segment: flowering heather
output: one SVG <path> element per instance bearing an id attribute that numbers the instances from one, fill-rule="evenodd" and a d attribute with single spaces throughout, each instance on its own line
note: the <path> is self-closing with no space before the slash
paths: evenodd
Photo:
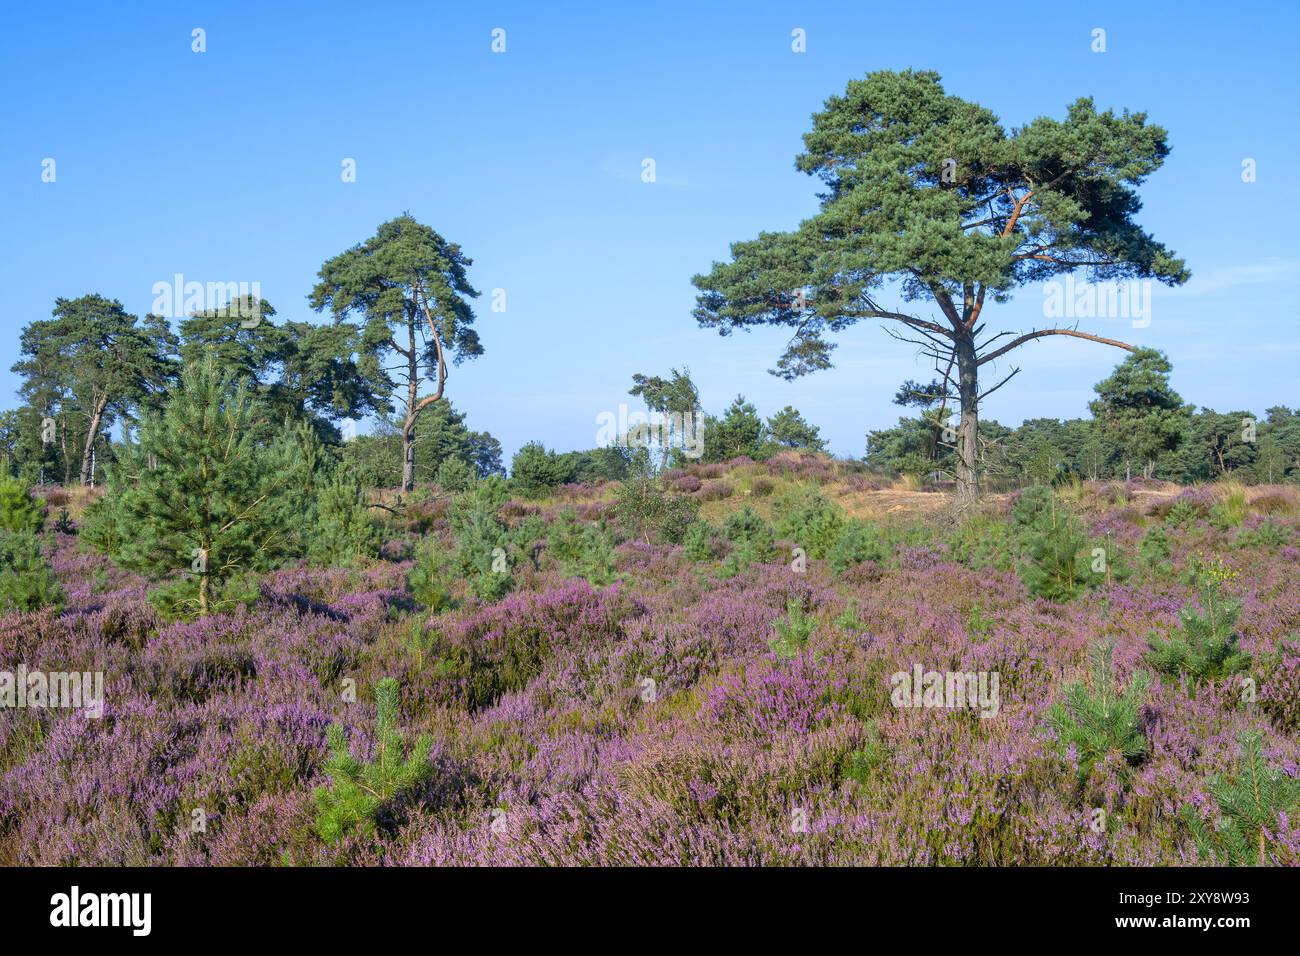
<path id="1" fill-rule="evenodd" d="M 959 560 L 954 523 L 893 516 L 883 525 L 888 555 L 835 574 L 819 559 L 796 571 L 787 554 L 726 574 L 719 560 L 693 564 L 678 546 L 626 539 L 615 550 L 616 583 L 601 588 L 567 576 L 543 551 L 539 567 L 515 568 L 516 590 L 489 604 L 463 593 L 436 613 L 415 603 L 404 587 L 413 546 L 428 535 L 449 541 L 442 508 L 391 521 L 383 558 L 353 570 L 293 567 L 263 575 L 254 604 L 191 622 L 166 622 L 146 600 L 146 584 L 81 546 L 76 535 L 46 530 L 43 547 L 67 595 L 66 607 L 0 617 L 0 670 L 93 671 L 105 674 L 104 717 L 54 708 L 0 707 L 0 864 L 282 865 L 598 864 L 603 865 L 1193 865 L 1200 861 L 1183 814 L 1215 818 L 1210 777 L 1234 772 L 1242 730 L 1259 730 L 1268 765 L 1300 776 L 1300 581 L 1293 549 L 1240 545 L 1210 521 L 1164 524 L 1169 497 L 1117 484 L 1086 491 L 1079 507 L 1090 535 L 1121 551 L 1131 572 L 1061 603 L 1030 597 L 1013 568 Z M 1172 633 L 1184 606 L 1199 607 L 1194 573 L 1218 558 L 1241 610 L 1237 631 L 1251 666 L 1215 682 L 1156 674 L 1138 718 L 1146 754 L 1131 762 L 1111 754 L 1082 769 L 1076 752 L 1058 749 L 1046 716 L 1072 683 L 1088 680 L 1089 647 L 1109 640 L 1120 687 L 1148 665 L 1148 637 Z M 379 809 L 374 824 L 327 844 L 316 834 L 312 790 L 329 786 L 327 728 L 338 724 L 354 758 L 371 761 L 376 745 L 375 684 L 388 676 L 401 685 L 398 721 L 407 740 L 430 735 L 432 774 Z M 970 708 L 894 706 L 889 675 L 919 667 L 941 674 L 998 674 L 1001 707 L 987 720 Z M 1270 863 L 1300 863 L 1300 810 L 1283 808 L 1262 832 Z M 794 605 L 814 625 L 806 645 L 789 656 L 772 653 L 773 625 Z M 1138 560 L 1138 541 L 1157 523 L 1170 537 L 1169 569 L 1158 573 Z M 808 480 L 801 456 L 787 453 L 768 465 L 772 481 Z M 693 465 L 675 480 L 724 481 L 736 463 L 722 469 Z M 1007 523 L 1005 509 L 992 501 L 981 520 Z M 1210 510 L 1211 495 L 1184 492 L 1179 499 Z M 1271 519 L 1294 532 L 1295 517 L 1272 512 Z"/>

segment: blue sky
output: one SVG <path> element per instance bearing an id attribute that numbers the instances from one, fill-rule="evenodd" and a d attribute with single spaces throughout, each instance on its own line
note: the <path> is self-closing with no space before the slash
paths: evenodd
<path id="1" fill-rule="evenodd" d="M 849 80 L 876 69 L 937 69 L 949 92 L 980 102 L 1013 127 L 1091 94 L 1102 107 L 1141 109 L 1169 131 L 1173 155 L 1143 189 L 1142 223 L 1185 258 L 1195 277 L 1185 288 L 1155 290 L 1149 327 L 1111 317 L 1080 326 L 1168 352 L 1175 386 L 1187 401 L 1224 410 L 1299 404 L 1295 221 L 1300 205 L 1296 7 L 1276 2 L 1233 5 L 1002 4 L 993 18 L 943 4 L 762 3 L 538 4 L 142 3 L 7 5 L 0 17 L 0 263 L 7 295 L 0 321 L 0 408 L 16 404 L 18 337 L 23 324 L 48 317 L 55 297 L 99 292 L 144 315 L 159 280 L 256 281 L 281 318 L 315 318 L 305 300 L 321 262 L 371 235 L 378 223 L 408 210 L 470 254 L 485 356 L 453 370 L 447 392 L 473 428 L 492 431 L 510 454 L 530 438 L 561 449 L 592 447 L 600 414 L 628 401 L 632 375 L 688 366 L 710 411 L 742 392 L 766 415 L 792 403 L 823 429 L 835 452 L 861 456 L 867 430 L 891 425 L 902 411 L 890 401 L 903 378 L 929 378 L 928 364 L 869 322 L 840 335 L 835 369 L 789 384 L 767 374 L 785 344 L 777 329 L 723 338 L 694 324 L 692 276 L 759 231 L 790 228 L 815 211 L 817 183 L 792 168 L 812 113 Z M 1052 338 L 1019 351 L 1020 376 L 989 399 L 983 414 L 1009 424 L 1040 415 L 1077 417 L 1121 353 L 1085 342 Z M 1043 292 L 1030 288 L 985 314 L 991 330 L 1043 326 Z M 506 313 L 489 310 L 493 288 L 506 289 Z M 506 30 L 506 53 L 491 52 L 492 29 Z M 657 182 L 641 182 L 642 159 L 655 159 Z M 343 159 L 356 159 L 357 182 L 341 182 Z M 1106 30 L 1106 53 L 1091 52 L 1093 28 Z M 207 52 L 191 51 L 193 28 L 206 30 Z M 806 53 L 791 52 L 793 29 L 806 30 Z M 56 182 L 41 182 L 43 159 L 56 160 Z M 1244 158 L 1256 160 L 1257 181 L 1242 182 Z"/>

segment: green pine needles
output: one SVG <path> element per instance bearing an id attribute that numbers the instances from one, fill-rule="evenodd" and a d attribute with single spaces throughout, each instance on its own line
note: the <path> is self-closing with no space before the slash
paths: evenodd
<path id="1" fill-rule="evenodd" d="M 1056 735 L 1058 750 L 1065 756 L 1073 748 L 1078 762 L 1080 779 L 1087 778 L 1094 766 L 1110 752 L 1119 752 L 1130 765 L 1138 762 L 1147 754 L 1148 743 L 1140 724 L 1140 711 L 1144 704 L 1151 680 L 1145 672 L 1135 672 L 1123 694 L 1117 687 L 1113 670 L 1113 644 L 1101 641 L 1090 648 L 1089 657 L 1092 668 L 1092 689 L 1081 682 L 1075 682 L 1067 689 L 1065 700 L 1054 704 L 1047 715 L 1049 725 Z"/>
<path id="2" fill-rule="evenodd" d="M 547 531 L 549 552 L 560 564 L 567 576 L 584 578 L 594 587 L 608 586 L 616 580 L 614 545 L 613 537 L 603 524 L 582 523 L 571 509 L 565 509 Z"/>
<path id="3" fill-rule="evenodd" d="M 1214 776 L 1208 782 L 1210 792 L 1218 807 L 1219 817 L 1209 824 L 1189 805 L 1183 806 L 1181 814 L 1190 831 L 1199 856 L 1217 863 L 1236 866 L 1265 865 L 1269 863 L 1267 831 L 1278 827 L 1279 814 L 1295 814 L 1300 805 L 1300 779 L 1287 776 L 1281 769 L 1265 765 L 1261 750 L 1261 734 L 1247 731 L 1240 736 L 1242 753 L 1236 772 L 1230 776 Z"/>
<path id="4" fill-rule="evenodd" d="M 772 624 L 777 636 L 769 641 L 769 649 L 782 661 L 789 660 L 799 655 L 806 647 L 817 626 L 816 618 L 805 614 L 799 602 L 791 600 L 787 604 L 787 613 Z"/>
<path id="5" fill-rule="evenodd" d="M 1236 575 L 1221 564 L 1199 572 L 1198 580 L 1201 611 L 1185 605 L 1180 611 L 1180 626 L 1168 639 L 1155 635 L 1148 639 L 1150 649 L 1146 661 L 1158 672 L 1171 678 L 1186 674 L 1193 686 L 1205 680 L 1217 680 L 1245 669 L 1250 663 L 1250 656 L 1238 650 L 1237 620 L 1242 607 L 1242 601 L 1228 598 L 1224 593 L 1224 585 Z"/>
<path id="6" fill-rule="evenodd" d="M 47 606 L 62 607 L 64 600 L 64 593 L 40 549 L 40 538 L 32 531 L 17 532 L 0 529 L 0 614 L 10 609 L 25 612 L 34 611 Z"/>
<path id="7" fill-rule="evenodd" d="M 321 566 L 355 566 L 378 555 L 381 543 L 381 530 L 371 516 L 366 493 L 359 479 L 351 469 L 339 465 L 320 490 L 316 520 L 311 531 L 307 554 L 312 563 Z"/>
<path id="8" fill-rule="evenodd" d="M 15 479 L 0 478 L 0 530 L 18 533 L 40 531 L 44 521 L 44 500 L 31 498 L 26 483 Z"/>
<path id="9" fill-rule="evenodd" d="M 407 757 L 405 739 L 397 727 L 399 686 L 394 678 L 383 678 L 376 686 L 377 717 L 376 734 L 376 761 L 365 763 L 352 756 L 340 725 L 331 725 L 326 733 L 330 753 L 325 768 L 331 779 L 330 786 L 317 788 L 313 794 L 317 810 L 316 831 L 328 843 L 335 843 L 354 830 L 369 833 L 375 829 L 379 811 L 397 797 L 430 777 L 434 771 L 429 759 L 433 742 L 429 735 L 420 735 Z"/>
<path id="10" fill-rule="evenodd" d="M 1087 543 L 1087 538 L 1078 520 L 1067 510 L 1059 506 L 1051 489 L 1044 486 L 1035 486 L 1025 490 L 1013 510 L 1014 523 L 1021 550 L 1021 561 L 1018 567 L 1019 576 L 1032 595 L 1055 601 L 1067 601 L 1076 596 L 1088 583 L 1087 565 L 1081 561 L 1081 554 Z"/>

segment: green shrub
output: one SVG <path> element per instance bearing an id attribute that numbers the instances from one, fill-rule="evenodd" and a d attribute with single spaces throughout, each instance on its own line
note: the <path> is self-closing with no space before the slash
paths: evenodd
<path id="1" fill-rule="evenodd" d="M 1221 500 L 1211 509 L 1210 517 L 1213 524 L 1222 529 L 1241 526 L 1249 514 L 1246 487 L 1239 482 L 1229 481 L 1220 486 L 1223 493 Z"/>
<path id="2" fill-rule="evenodd" d="M 1067 689 L 1064 702 L 1055 703 L 1047 713 L 1048 724 L 1056 735 L 1058 749 L 1063 756 L 1074 750 L 1081 778 L 1086 778 L 1095 764 L 1109 752 L 1118 752 L 1130 763 L 1137 763 L 1147 752 L 1148 743 L 1140 724 L 1140 713 L 1150 686 L 1150 677 L 1143 671 L 1134 672 L 1126 691 L 1120 694 L 1113 673 L 1113 644 L 1106 642 L 1092 645 L 1089 656 L 1093 671 L 1091 691 L 1083 682 L 1075 682 Z"/>
<path id="3" fill-rule="evenodd" d="M 381 545 L 381 531 L 371 515 L 367 497 L 359 479 L 350 469 L 339 466 L 320 488 L 315 524 L 307 536 L 309 561 L 318 566 L 353 566 L 377 556 Z"/>
<path id="4" fill-rule="evenodd" d="M 1087 543 L 1087 539 L 1077 518 L 1058 503 L 1050 489 L 1038 486 L 1026 490 L 1013 509 L 1013 517 L 1020 548 L 1019 576 L 1031 594 L 1055 601 L 1071 600 L 1089 582 L 1090 568 L 1081 554 Z"/>
<path id="5" fill-rule="evenodd" d="M 171 579 L 149 590 L 146 596 L 148 601 L 165 621 L 186 620 L 192 618 L 199 599 L 200 581 L 191 575 Z M 256 572 L 244 572 L 239 574 L 222 577 L 211 583 L 208 599 L 210 612 L 229 612 L 238 607 L 252 608 L 260 596 L 260 579 Z"/>
<path id="6" fill-rule="evenodd" d="M 429 759 L 434 740 L 428 735 L 420 735 L 408 757 L 404 738 L 397 728 L 399 683 L 391 678 L 383 678 L 376 686 L 377 717 L 376 734 L 376 761 L 364 762 L 353 758 L 340 725 L 331 725 L 326 733 L 330 754 L 324 768 L 331 778 L 330 786 L 317 788 L 312 794 L 317 808 L 316 831 L 328 843 L 335 843 L 354 830 L 371 833 L 375 828 L 378 813 L 383 806 L 430 777 L 434 771 Z"/>
<path id="7" fill-rule="evenodd" d="M 1261 735 L 1257 732 L 1243 732 L 1241 738 L 1242 755 L 1236 772 L 1230 776 L 1214 776 L 1207 783 L 1218 807 L 1219 817 L 1209 827 L 1193 806 L 1185 805 L 1180 812 L 1190 831 L 1200 857 L 1221 864 L 1236 866 L 1266 865 L 1270 862 L 1266 831 L 1278 829 L 1280 815 L 1294 815 L 1300 808 L 1300 778 L 1290 777 L 1279 768 L 1266 766 L 1261 750 Z"/>
<path id="8" fill-rule="evenodd" d="M 772 513 L 775 517 L 777 535 L 803 548 L 809 557 L 820 559 L 825 558 L 840 536 L 845 519 L 842 510 L 814 484 L 784 490 L 773 498 Z"/>
<path id="9" fill-rule="evenodd" d="M 453 606 L 453 600 L 447 581 L 449 556 L 435 538 L 426 538 L 417 549 L 414 563 L 406 578 L 406 586 L 409 593 L 432 613 L 437 614 Z"/>
<path id="10" fill-rule="evenodd" d="M 731 576 L 746 569 L 752 564 L 770 561 L 774 555 L 775 547 L 774 535 L 771 528 L 761 516 L 746 504 L 726 518 L 723 525 L 723 535 L 733 546 L 722 568 L 723 576 Z"/>
<path id="11" fill-rule="evenodd" d="M 20 481 L 8 478 L 0 478 L 0 530 L 18 533 L 30 532 L 35 533 L 40 531 L 44 522 L 44 501 L 30 497 L 27 485 Z"/>
<path id="12" fill-rule="evenodd" d="M 1160 526 L 1151 526 L 1144 534 L 1139 545 L 1139 558 L 1156 576 L 1166 576 L 1172 573 L 1173 567 L 1170 561 L 1172 549 L 1168 534 Z"/>
<path id="13" fill-rule="evenodd" d="M 1293 535 L 1290 529 L 1271 519 L 1267 519 L 1252 529 L 1241 529 L 1234 539 L 1234 546 L 1238 548 L 1258 548 L 1268 550 L 1275 550 L 1289 544 Z"/>
<path id="14" fill-rule="evenodd" d="M 456 549 L 454 553 L 453 568 L 468 581 L 471 592 L 482 601 L 493 602 L 501 598 L 514 587 L 508 560 L 506 529 L 493 513 L 476 507 L 460 517 L 456 531 Z"/>
<path id="15" fill-rule="evenodd" d="M 548 530 L 548 551 L 559 563 L 567 577 L 583 577 L 592 585 L 598 587 L 607 586 L 616 579 L 613 538 L 603 526 L 579 521 L 572 510 L 564 510 Z"/>
<path id="16" fill-rule="evenodd" d="M 698 503 L 690 497 L 672 492 L 660 478 L 642 472 L 620 483 L 616 498 L 615 511 L 616 519 L 632 536 L 649 543 L 656 537 L 669 544 L 683 543 L 687 530 L 695 520 L 698 512 Z"/>
<path id="17" fill-rule="evenodd" d="M 1239 651 L 1236 626 L 1243 602 L 1225 597 L 1222 586 L 1234 575 L 1221 566 L 1200 571 L 1198 585 L 1201 611 L 1186 605 L 1179 611 L 1180 625 L 1168 639 L 1155 634 L 1147 640 L 1150 648 L 1146 661 L 1158 672 L 1171 678 L 1187 674 L 1194 686 L 1204 680 L 1216 680 L 1245 669 L 1249 664 L 1249 656 Z"/>
<path id="18" fill-rule="evenodd" d="M 687 558 L 693 563 L 699 564 L 713 560 L 718 555 L 718 537 L 713 527 L 703 520 L 695 520 L 688 528 L 683 541 L 684 552 Z"/>
<path id="19" fill-rule="evenodd" d="M 1165 523 L 1177 528 L 1190 527 L 1201 515 L 1201 511 L 1191 502 L 1184 500 L 1178 500 L 1171 506 L 1165 517 Z"/>
<path id="20" fill-rule="evenodd" d="M 881 539 L 879 532 L 873 525 L 855 520 L 851 520 L 844 523 L 838 536 L 826 554 L 831 569 L 836 573 L 840 573 L 855 565 L 868 561 L 882 561 L 889 555 L 889 548 Z"/>
<path id="21" fill-rule="evenodd" d="M 861 633 L 864 629 L 865 625 L 858 616 L 859 607 L 856 599 L 850 598 L 842 612 L 836 618 L 834 622 L 836 626 L 851 634 Z"/>
<path id="22" fill-rule="evenodd" d="M 31 530 L 19 532 L 0 529 L 0 612 L 11 610 L 29 612 L 48 606 L 62 607 L 64 600 L 62 589 L 41 552 L 39 538 Z"/>
<path id="23" fill-rule="evenodd" d="M 801 604 L 797 601 L 792 600 L 787 603 L 786 615 L 772 623 L 777 636 L 769 641 L 769 649 L 781 660 L 789 660 L 799 655 L 806 647 L 817 626 L 815 618 L 804 614 Z"/>
<path id="24" fill-rule="evenodd" d="M 1082 582 L 1093 587 L 1128 581 L 1131 572 L 1125 552 L 1112 535 L 1107 535 L 1100 539 L 1090 542 L 1082 559 L 1087 565 L 1087 574 L 1083 577 Z"/>
<path id="25" fill-rule="evenodd" d="M 1015 566 L 1017 547 L 1013 537 L 1011 524 L 995 516 L 977 512 L 966 518 L 945 538 L 953 559 L 974 570 L 992 570 L 1009 571 Z"/>
<path id="26" fill-rule="evenodd" d="M 469 490 L 478 478 L 473 466 L 460 457 L 448 457 L 441 464 L 435 474 L 435 482 L 444 492 L 459 493 Z"/>
<path id="27" fill-rule="evenodd" d="M 519 449 L 511 463 L 511 487 L 524 498 L 537 498 L 545 496 L 558 486 L 571 480 L 572 464 L 566 457 L 546 449 L 539 442 L 529 442 Z"/>
<path id="28" fill-rule="evenodd" d="M 860 785 L 865 786 L 869 784 L 876 772 L 883 764 L 887 755 L 885 748 L 880 739 L 878 725 L 874 721 L 865 725 L 860 749 L 851 751 L 845 759 L 842 775 L 843 779 L 856 781 Z"/>

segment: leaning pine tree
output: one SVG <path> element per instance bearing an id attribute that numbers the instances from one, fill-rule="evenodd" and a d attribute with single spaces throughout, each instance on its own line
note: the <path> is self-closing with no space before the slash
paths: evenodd
<path id="1" fill-rule="evenodd" d="M 243 386 L 235 386 L 210 358 L 184 368 L 180 384 L 158 414 L 150 415 L 140 425 L 138 441 L 121 449 L 118 462 L 110 469 L 106 497 L 91 509 L 85 536 L 123 566 L 157 581 L 173 580 L 166 593 L 167 602 L 183 613 L 208 614 L 221 600 L 224 586 L 237 576 L 271 567 L 280 558 L 293 535 L 287 526 L 285 501 L 302 493 L 284 478 L 285 437 L 269 441 L 259 410 Z"/>
<path id="2" fill-rule="evenodd" d="M 354 312 L 364 315 L 360 367 L 368 382 L 375 383 L 387 394 L 400 389 L 403 396 L 402 443 L 402 491 L 414 489 L 416 424 L 424 411 L 443 399 L 449 364 L 482 354 L 483 350 L 473 324 L 474 314 L 467 300 L 480 294 L 468 283 L 466 268 L 473 263 L 457 246 L 407 214 L 380 225 L 375 236 L 323 263 L 309 301 L 316 310 L 330 309 L 337 324 Z M 420 392 L 426 381 L 436 382 L 435 391 L 421 397 Z"/>
<path id="3" fill-rule="evenodd" d="M 1019 371 L 1016 367 L 990 388 L 981 385 L 982 368 L 1024 345 L 1045 336 L 1070 336 L 1130 350 L 1129 344 L 1066 326 L 985 334 L 987 302 L 1005 302 L 1018 287 L 1083 269 L 1089 280 L 1154 279 L 1175 286 L 1190 277 L 1183 263 L 1132 220 L 1141 207 L 1135 189 L 1167 157 L 1166 132 L 1139 113 L 1098 112 L 1088 97 L 1073 102 L 1063 121 L 1042 117 L 1008 133 L 990 110 L 945 93 L 936 72 L 880 71 L 850 83 L 844 96 L 832 96 L 815 116 L 796 167 L 823 180 L 820 211 L 790 232 L 767 232 L 731 247 L 732 259 L 693 279 L 700 292 L 695 314 L 700 324 L 725 334 L 758 325 L 785 326 L 794 334 L 772 373 L 788 380 L 829 366 L 833 345 L 824 337 L 866 319 L 887 319 L 904 327 L 892 335 L 920 346 L 941 375 L 939 401 L 957 401 L 961 419 L 955 436 L 957 484 L 962 496 L 978 495 L 977 410 L 982 399 Z M 903 302 L 929 300 L 938 312 L 927 318 L 901 305 L 891 309 L 878 301 L 886 283 L 895 283 Z"/>

